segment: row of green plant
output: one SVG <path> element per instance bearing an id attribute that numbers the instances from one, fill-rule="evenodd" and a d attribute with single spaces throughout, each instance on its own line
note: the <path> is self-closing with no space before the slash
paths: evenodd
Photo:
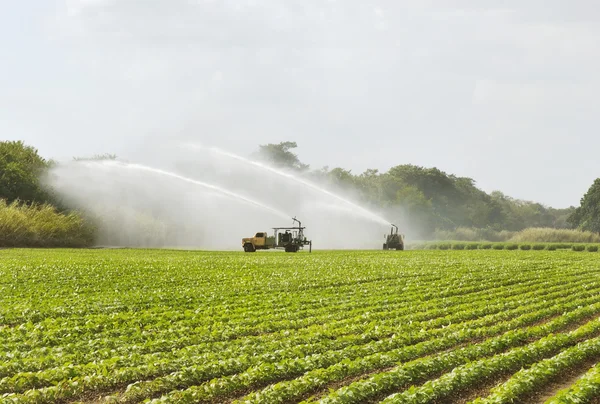
<path id="1" fill-rule="evenodd" d="M 436 242 L 429 242 L 413 243 L 408 245 L 408 249 L 413 250 L 522 250 L 526 251 L 531 250 L 540 251 L 544 250 L 548 251 L 563 250 L 598 252 L 600 249 L 600 244 L 576 243 L 523 243 L 501 242 L 473 242 L 451 241 L 438 241 Z"/>
<path id="2" fill-rule="evenodd" d="M 580 403 L 593 402 L 594 399 L 600 396 L 600 363 L 589 369 L 589 370 L 572 385 L 559 391 L 555 396 L 547 401 L 546 404 Z"/>
<path id="3" fill-rule="evenodd" d="M 299 402 L 313 396 L 329 403 L 383 400 L 387 394 L 401 393 L 389 400 L 404 402 L 404 390 L 423 385 L 418 397 L 428 396 L 431 387 L 439 402 L 456 401 L 457 388 L 477 389 L 482 379 L 495 383 L 563 350 L 570 365 L 593 350 L 575 351 L 570 348 L 600 335 L 600 285 L 596 256 L 582 253 L 574 266 L 570 254 L 552 254 L 552 261 L 543 254 L 496 254 L 491 251 L 462 255 L 460 260 L 448 260 L 446 255 L 431 250 L 415 254 L 382 254 L 378 251 L 344 252 L 320 252 L 314 260 L 304 255 L 271 254 L 250 257 L 235 253 L 159 250 L 4 250 L 0 267 L 0 373 L 0 401 L 15 403 L 50 403 L 100 399 L 105 402 L 213 402 L 276 403 Z"/>

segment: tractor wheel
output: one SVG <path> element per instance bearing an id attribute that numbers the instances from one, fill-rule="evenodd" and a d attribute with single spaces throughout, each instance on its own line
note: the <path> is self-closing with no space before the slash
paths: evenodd
<path id="1" fill-rule="evenodd" d="M 398 246 L 397 250 L 401 251 L 404 250 L 404 245 L 402 244 L 399 246 Z"/>
<path id="2" fill-rule="evenodd" d="M 388 250 L 388 247 L 386 243 L 384 243 L 383 246 L 383 250 Z"/>
<path id="3" fill-rule="evenodd" d="M 244 245 L 244 251 L 247 252 L 255 252 L 256 250 L 252 244 L 248 243 Z"/>

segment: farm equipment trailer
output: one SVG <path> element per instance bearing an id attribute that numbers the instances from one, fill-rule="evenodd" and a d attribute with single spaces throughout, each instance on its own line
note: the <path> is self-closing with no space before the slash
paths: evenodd
<path id="1" fill-rule="evenodd" d="M 273 236 L 268 236 L 267 232 L 258 232 L 252 237 L 242 239 L 242 246 L 245 252 L 256 252 L 256 250 L 277 249 L 282 249 L 286 252 L 297 252 L 305 246 L 309 245 L 309 252 L 312 252 L 312 240 L 308 240 L 304 235 L 304 231 L 305 227 L 302 227 L 301 222 L 294 217 L 293 221 L 298 223 L 298 226 L 286 227 L 279 227 L 271 228 L 275 231 Z"/>

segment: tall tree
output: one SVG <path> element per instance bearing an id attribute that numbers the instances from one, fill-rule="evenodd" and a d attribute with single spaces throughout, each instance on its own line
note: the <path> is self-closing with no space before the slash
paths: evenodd
<path id="1" fill-rule="evenodd" d="M 40 203 L 47 202 L 49 196 L 43 189 L 40 184 L 39 177 L 48 167 L 50 163 L 39 155 L 37 149 L 26 145 L 21 141 L 2 141 L 0 144 L 0 199 L 4 199 L 10 202 L 17 200 L 29 203 L 35 202 Z"/>
<path id="2" fill-rule="evenodd" d="M 600 178 L 597 178 L 581 200 L 581 205 L 568 217 L 567 221 L 574 226 L 582 230 L 586 230 L 598 233 L 600 233 Z"/>
<path id="3" fill-rule="evenodd" d="M 278 144 L 274 144 L 260 145 L 258 153 L 254 153 L 253 157 L 279 168 L 284 168 L 299 171 L 304 171 L 308 169 L 309 165 L 301 163 L 297 155 L 289 150 L 293 149 L 297 147 L 297 142 L 286 141 Z"/>

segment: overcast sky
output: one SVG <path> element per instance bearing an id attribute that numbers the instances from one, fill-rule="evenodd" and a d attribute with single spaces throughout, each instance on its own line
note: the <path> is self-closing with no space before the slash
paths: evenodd
<path id="1" fill-rule="evenodd" d="M 72 0 L 3 1 L 0 11 L 0 140 L 20 139 L 38 148 L 45 157 L 60 159 L 105 152 L 126 155 L 150 138 L 168 141 L 180 136 L 246 155 L 263 143 L 297 140 L 300 159 L 316 168 L 341 166 L 359 173 L 370 167 L 385 170 L 397 164 L 412 163 L 474 178 L 480 188 L 559 207 L 575 206 L 596 177 L 600 176 L 600 105 L 597 100 L 600 84 L 600 3 L 594 0 L 454 0 Z"/>

